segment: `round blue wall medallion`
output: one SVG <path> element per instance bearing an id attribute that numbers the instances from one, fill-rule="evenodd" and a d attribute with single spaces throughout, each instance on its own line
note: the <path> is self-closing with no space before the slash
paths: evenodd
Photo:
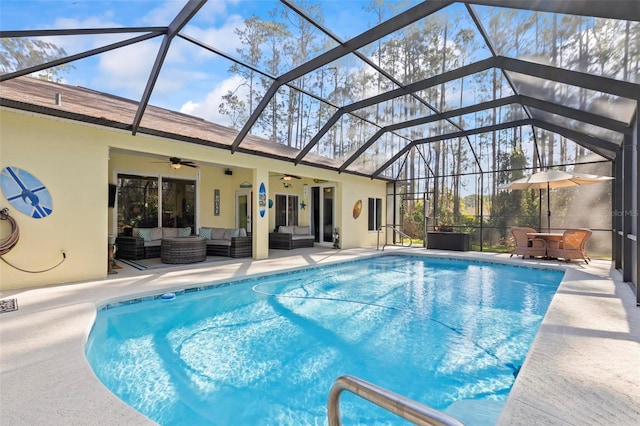
<path id="1" fill-rule="evenodd" d="M 25 170 L 15 167 L 5 167 L 0 174 L 0 186 L 5 196 L 12 206 L 22 213 L 34 218 L 44 218 L 52 213 L 52 199 L 51 195 L 44 185 L 35 177 Z"/>

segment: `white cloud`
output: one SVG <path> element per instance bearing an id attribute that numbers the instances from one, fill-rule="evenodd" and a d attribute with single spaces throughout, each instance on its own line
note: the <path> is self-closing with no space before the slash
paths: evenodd
<path id="1" fill-rule="evenodd" d="M 228 116 L 220 114 L 218 109 L 224 95 L 229 91 L 235 91 L 237 95 L 240 99 L 245 99 L 248 94 L 248 87 L 242 77 L 238 76 L 233 76 L 223 81 L 219 84 L 201 100 L 189 100 L 180 108 L 180 112 L 200 117 L 204 119 L 221 125 L 228 126 L 232 123 Z"/>
<path id="2" fill-rule="evenodd" d="M 110 88 L 127 89 L 132 90 L 138 97 L 143 91 L 151 69 L 157 55 L 159 43 L 147 41 L 128 46 L 104 53 L 99 56 L 98 72 L 95 77 L 101 80 L 101 83 Z"/>
<path id="3" fill-rule="evenodd" d="M 185 1 L 167 0 L 161 5 L 151 10 L 141 18 L 141 22 L 143 25 L 154 26 L 168 26 L 184 6 L 186 3 Z"/>
<path id="4" fill-rule="evenodd" d="M 52 42 L 59 47 L 64 48 L 68 54 L 73 54 L 103 46 L 127 38 L 131 38 L 130 34 L 123 35 L 115 34 L 102 34 L 98 35 L 86 35 L 58 36 L 43 38 L 47 41 Z M 109 20 L 102 20 L 95 17 L 81 20 L 67 18 L 58 18 L 52 28 L 66 29 L 87 28 L 104 28 L 121 27 L 121 25 Z"/>
<path id="5" fill-rule="evenodd" d="M 204 29 L 194 26 L 188 26 L 186 33 L 208 45 L 219 49 L 227 53 L 235 53 L 237 48 L 241 47 L 241 43 L 234 31 L 238 28 L 243 30 L 244 26 L 244 18 L 236 14 L 229 16 L 223 25 L 219 27 L 213 27 Z"/>

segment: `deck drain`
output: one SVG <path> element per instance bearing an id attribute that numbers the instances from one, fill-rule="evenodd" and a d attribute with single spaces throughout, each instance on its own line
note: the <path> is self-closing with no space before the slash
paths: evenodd
<path id="1" fill-rule="evenodd" d="M 0 313 L 10 312 L 13 311 L 17 311 L 18 309 L 17 299 L 3 299 L 5 300 L 0 300 Z"/>

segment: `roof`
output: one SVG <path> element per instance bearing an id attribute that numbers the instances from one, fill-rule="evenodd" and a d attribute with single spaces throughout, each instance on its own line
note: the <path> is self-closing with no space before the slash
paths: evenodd
<path id="1" fill-rule="evenodd" d="M 5 29 L 0 32 L 2 39 L 60 40 L 64 37 L 104 36 L 103 44 L 38 64 L 12 70 L 0 76 L 2 105 L 125 129 L 136 133 L 147 133 L 324 168 L 376 178 L 405 179 L 411 163 L 422 162 L 421 173 L 438 175 L 437 157 L 464 150 L 471 168 L 485 172 L 486 143 L 502 143 L 504 148 L 519 146 L 540 165 L 556 161 L 544 152 L 556 137 L 611 161 L 620 150 L 625 135 L 631 133 L 640 93 L 640 1 L 510 0 L 408 2 L 408 6 L 380 2 L 378 10 L 370 5 L 368 25 L 353 25 L 362 31 L 347 37 L 337 35 L 349 29 L 325 19 L 333 2 L 306 3 L 283 0 L 267 13 L 261 9 L 248 9 L 245 19 L 233 30 L 238 40 L 209 39 L 204 31 L 216 2 L 188 1 L 161 26 L 93 28 L 75 28 Z M 23 78 L 54 66 L 82 64 L 99 55 L 115 55 L 140 44 L 154 49 L 147 77 L 137 90 L 138 96 L 129 100 L 121 93 L 108 94 L 99 83 L 91 89 Z M 176 75 L 187 80 L 181 83 L 210 90 L 217 82 L 211 61 L 196 69 L 197 57 L 180 68 L 168 58 L 188 50 L 228 65 L 226 80 L 237 84 L 216 98 L 220 118 L 233 121 L 224 126 L 211 121 L 212 108 L 186 108 L 191 100 L 173 106 L 158 90 Z M 242 2 L 239 7 L 264 7 L 266 2 Z M 55 93 L 62 94 L 62 106 L 54 105 Z"/>

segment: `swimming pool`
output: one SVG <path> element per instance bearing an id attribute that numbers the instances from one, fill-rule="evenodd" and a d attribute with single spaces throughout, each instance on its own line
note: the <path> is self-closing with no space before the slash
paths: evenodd
<path id="1" fill-rule="evenodd" d="M 124 401 L 160 424 L 217 424 L 221 425 L 286 424 L 325 424 L 327 396 L 333 380 L 344 373 L 356 376 L 442 411 L 458 400 L 505 400 L 562 276 L 561 272 L 474 262 L 403 256 L 383 256 L 361 261 L 263 277 L 204 291 L 193 288 L 168 301 L 159 298 L 100 310 L 86 346 L 87 358 L 101 381 Z M 346 393 L 341 402 L 342 419 L 349 424 L 399 424 L 399 418 Z"/>

